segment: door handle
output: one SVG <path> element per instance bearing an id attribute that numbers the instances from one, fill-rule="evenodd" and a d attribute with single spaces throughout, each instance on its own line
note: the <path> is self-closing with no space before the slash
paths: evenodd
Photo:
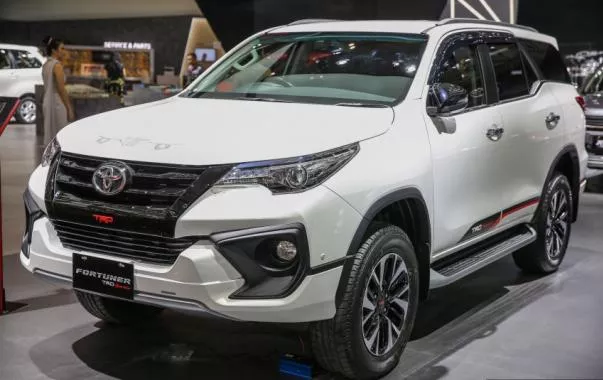
<path id="1" fill-rule="evenodd" d="M 548 129 L 552 130 L 553 129 L 557 126 L 561 118 L 562 117 L 552 112 L 547 115 L 545 119 L 545 123 Z"/>
<path id="2" fill-rule="evenodd" d="M 492 128 L 488 129 L 486 135 L 490 140 L 495 141 L 499 141 L 504 133 L 504 129 L 493 124 Z"/>

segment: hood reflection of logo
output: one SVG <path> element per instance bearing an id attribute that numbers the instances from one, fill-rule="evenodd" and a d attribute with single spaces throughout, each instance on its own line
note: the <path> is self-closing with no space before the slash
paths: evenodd
<path id="1" fill-rule="evenodd" d="M 116 163 L 110 163 L 104 164 L 97 168 L 93 175 L 92 180 L 93 185 L 96 191 L 103 195 L 109 196 L 118 194 L 123 191 L 129 181 L 131 175 L 130 172 L 131 169 L 126 165 L 122 163 L 114 162 Z"/>
<path id="2" fill-rule="evenodd" d="M 123 147 L 132 147 L 137 146 L 141 144 L 146 144 L 153 147 L 154 150 L 165 150 L 170 148 L 174 146 L 181 145 L 179 144 L 167 143 L 159 142 L 155 142 L 148 139 L 141 138 L 135 137 L 117 138 L 113 138 L 109 137 L 99 136 L 96 141 L 99 144 L 105 144 L 110 142 L 119 144 Z"/>

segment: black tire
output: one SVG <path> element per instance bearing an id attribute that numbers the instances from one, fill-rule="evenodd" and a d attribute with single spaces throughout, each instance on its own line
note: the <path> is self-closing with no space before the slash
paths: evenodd
<path id="1" fill-rule="evenodd" d="M 33 115 L 33 119 L 29 119 L 24 111 L 25 106 L 29 112 L 33 112 L 35 114 L 37 106 L 34 96 L 25 96 L 20 99 L 20 103 L 16 113 L 14 115 L 17 122 L 21 124 L 30 124 L 35 123 L 37 117 Z M 29 109 L 33 106 L 33 110 Z"/>
<path id="2" fill-rule="evenodd" d="M 370 235 L 355 255 L 352 268 L 345 284 L 344 294 L 333 319 L 313 323 L 310 328 L 311 338 L 314 355 L 319 364 L 326 370 L 339 373 L 351 379 L 370 379 L 380 377 L 391 371 L 397 364 L 410 336 L 419 302 L 418 265 L 413 246 L 405 232 L 397 227 L 390 225 L 379 229 Z M 396 254 L 395 260 L 402 259 L 408 274 L 403 282 L 400 275 L 401 287 L 408 286 L 407 300 L 407 309 L 399 336 L 392 349 L 381 355 L 373 355 L 365 343 L 362 319 L 365 310 L 363 302 L 370 278 L 377 265 L 381 265 L 382 259 L 387 260 L 392 254 Z M 376 300 L 377 313 L 381 312 L 384 302 Z M 395 270 L 397 261 L 394 261 L 393 267 L 384 266 L 385 270 Z M 396 286 L 387 286 L 388 289 L 396 289 L 400 284 Z"/>
<path id="3" fill-rule="evenodd" d="M 533 225 L 537 233 L 537 240 L 533 243 L 518 251 L 512 254 L 517 266 L 527 273 L 542 274 L 552 273 L 558 269 L 564 258 L 571 233 L 571 221 L 573 217 L 573 196 L 570 184 L 567 178 L 563 174 L 556 173 L 547 184 L 535 219 Z M 566 227 L 561 244 L 555 244 L 555 247 L 559 246 L 561 248 L 553 254 L 552 248 L 548 248 L 549 241 L 552 243 L 551 236 L 555 236 L 552 231 L 556 228 L 550 228 L 547 219 L 553 211 L 556 194 L 564 194 L 557 196 L 565 198 L 566 208 L 565 223 Z"/>
<path id="4" fill-rule="evenodd" d="M 75 291 L 76 296 L 81 305 L 92 315 L 106 322 L 113 324 L 121 324 L 125 325 L 134 324 L 141 324 L 149 321 L 155 318 L 161 313 L 163 309 L 151 306 L 109 298 L 107 298 L 85 292 Z"/>

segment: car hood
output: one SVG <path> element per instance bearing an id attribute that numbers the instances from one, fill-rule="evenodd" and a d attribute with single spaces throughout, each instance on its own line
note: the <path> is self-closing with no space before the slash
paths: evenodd
<path id="1" fill-rule="evenodd" d="M 100 114 L 80 120 L 66 127 L 56 137 L 63 151 L 91 156 L 133 161 L 196 165 L 235 163 L 293 157 L 320 152 L 380 135 L 387 131 L 393 122 L 394 113 L 392 108 L 367 108 L 342 106 L 233 100 L 198 99 L 176 97 L 168 99 Z"/>

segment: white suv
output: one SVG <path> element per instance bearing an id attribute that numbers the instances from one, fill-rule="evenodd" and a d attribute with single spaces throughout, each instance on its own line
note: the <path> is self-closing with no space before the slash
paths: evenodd
<path id="1" fill-rule="evenodd" d="M 580 101 L 559 55 L 555 39 L 524 27 L 472 20 L 339 22 L 314 20 L 278 27 L 256 34 L 232 50 L 179 96 L 80 120 L 62 130 L 46 150 L 41 165 L 33 172 L 25 198 L 28 216 L 21 256 L 22 264 L 33 273 L 72 284 L 82 305 L 93 315 L 114 323 L 139 323 L 167 308 L 210 313 L 235 320 L 291 323 L 308 322 L 315 355 L 321 366 L 354 379 L 383 375 L 395 366 L 409 337 L 419 303 L 431 289 L 445 286 L 510 253 L 524 271 L 547 273 L 557 270 L 564 257 L 586 172 L 585 121 Z"/>
<path id="2" fill-rule="evenodd" d="M 36 117 L 35 85 L 43 85 L 42 76 L 42 66 L 45 60 L 36 47 L 18 45 L 0 44 L 0 96 L 5 97 L 12 97 L 20 99 L 20 104 L 15 116 L 18 123 L 35 123 Z"/>

